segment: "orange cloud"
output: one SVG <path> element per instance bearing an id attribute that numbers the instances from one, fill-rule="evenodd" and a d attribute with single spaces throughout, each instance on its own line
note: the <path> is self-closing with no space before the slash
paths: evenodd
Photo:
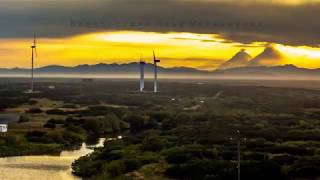
<path id="1" fill-rule="evenodd" d="M 247 44 L 242 44 L 229 42 L 217 35 L 213 34 L 177 33 L 178 32 L 165 33 L 147 32 L 125 31 L 117 31 L 113 32 L 105 32 L 86 34 L 71 37 L 61 38 L 42 38 L 38 40 L 38 57 L 35 62 L 36 67 L 54 64 L 69 66 L 81 64 L 112 63 L 124 63 L 137 61 L 142 53 L 146 60 L 151 62 L 151 51 L 155 49 L 159 57 L 163 59 L 161 65 L 166 67 L 185 66 L 203 69 L 213 69 L 223 62 L 231 58 L 239 50 L 241 46 L 246 46 L 247 51 L 251 56 L 255 56 L 262 52 L 264 48 L 264 42 Z M 0 42 L 0 67 L 29 67 L 31 51 L 30 46 L 33 39 L 2 39 Z M 320 67 L 320 48 L 302 47 L 294 47 L 290 46 L 276 45 L 275 47 L 285 55 L 285 63 L 290 64 L 294 64 L 303 67 L 313 68 Z"/>

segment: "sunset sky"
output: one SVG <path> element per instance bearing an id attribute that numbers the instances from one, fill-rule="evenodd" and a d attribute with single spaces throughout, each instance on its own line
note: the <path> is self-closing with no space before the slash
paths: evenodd
<path id="1" fill-rule="evenodd" d="M 29 67 L 33 32 L 38 35 L 38 56 L 36 60 L 36 66 L 42 66 L 54 64 L 69 66 L 81 64 L 112 63 L 124 63 L 137 61 L 142 55 L 146 61 L 151 62 L 152 50 L 155 50 L 160 59 L 162 59 L 161 66 L 169 67 L 178 66 L 184 66 L 210 70 L 229 59 L 244 47 L 251 56 L 255 56 L 262 52 L 266 46 L 271 44 L 285 56 L 281 64 L 294 64 L 300 67 L 313 68 L 320 68 L 320 21 L 320 1 L 294 0 L 281 1 L 247 0 L 227 0 L 223 1 L 215 0 L 97 0 L 90 1 L 82 0 L 55 1 L 25 0 L 17 1 L 1 0 L 0 11 L 0 67 Z"/>

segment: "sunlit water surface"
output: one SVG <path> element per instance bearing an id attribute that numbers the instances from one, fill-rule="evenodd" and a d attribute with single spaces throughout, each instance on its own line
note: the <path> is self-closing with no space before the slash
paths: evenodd
<path id="1" fill-rule="evenodd" d="M 12 157 L 0 158 L 0 179 L 7 180 L 74 180 L 81 179 L 71 174 L 71 165 L 74 160 L 80 157 L 88 154 L 93 152 L 93 147 L 98 147 L 103 146 L 105 139 L 101 138 L 99 141 L 99 143 L 93 146 L 87 146 L 84 142 L 81 147 L 81 148 L 77 150 L 67 151 L 62 151 L 60 156 L 22 156 Z"/>

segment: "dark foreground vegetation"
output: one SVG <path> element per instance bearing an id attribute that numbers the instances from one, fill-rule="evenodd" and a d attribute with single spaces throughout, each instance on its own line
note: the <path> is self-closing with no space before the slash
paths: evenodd
<path id="1" fill-rule="evenodd" d="M 136 89 L 137 82 L 121 81 L 99 81 L 87 84 L 77 82 L 67 83 L 49 83 L 56 85 L 56 89 L 47 90 L 48 83 L 40 83 L 41 94 L 27 95 L 20 92 L 24 87 L 23 83 L 16 88 L 9 90 L 4 84 L 0 96 L 6 100 L 0 102 L 0 108 L 4 112 L 28 103 L 28 109 L 23 112 L 20 122 L 12 125 L 13 130 L 1 135 L 0 152 L 10 156 L 9 152 L 18 152 L 15 154 L 36 153 L 28 149 L 36 149 L 45 153 L 65 148 L 84 141 L 89 137 L 107 136 L 111 134 L 122 134 L 122 139 L 105 141 L 105 147 L 96 149 L 94 153 L 76 160 L 72 166 L 74 173 L 86 179 L 163 179 L 226 180 L 237 179 L 237 143 L 231 139 L 236 137 L 236 131 L 240 130 L 242 138 L 247 138 L 241 144 L 241 179 L 266 180 L 303 180 L 320 178 L 320 91 L 295 88 L 283 88 L 241 85 L 206 83 L 179 83 L 163 82 L 161 92 L 155 95 L 147 92 L 143 94 L 132 91 Z M 51 101 L 63 103 L 48 106 L 40 105 L 37 101 L 42 98 L 47 98 Z"/>

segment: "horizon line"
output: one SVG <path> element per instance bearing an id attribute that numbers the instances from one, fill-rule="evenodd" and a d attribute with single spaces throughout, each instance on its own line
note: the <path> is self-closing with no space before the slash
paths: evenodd
<path id="1" fill-rule="evenodd" d="M 183 66 L 179 66 L 165 67 L 160 65 L 159 67 L 166 69 L 182 68 L 200 71 L 205 72 L 213 72 L 219 70 L 226 70 L 244 68 L 248 68 L 253 67 L 251 68 L 263 67 L 267 67 L 265 68 L 272 67 L 276 67 L 293 66 L 297 68 L 302 69 L 315 70 L 320 69 L 320 67 L 314 68 L 301 67 L 294 64 L 278 64 L 280 65 L 266 66 L 262 66 L 264 65 L 258 66 L 246 66 L 238 67 L 223 69 L 216 68 L 211 70 L 207 70 L 194 67 Z M 81 64 L 70 66 L 66 65 L 52 64 L 42 66 L 34 68 L 35 69 L 39 69 L 52 66 L 62 67 L 69 68 L 75 68 L 81 66 L 87 66 L 106 65 L 117 65 L 121 66 L 122 65 L 139 64 L 138 60 L 137 62 L 119 63 L 103 63 L 103 62 L 92 64 Z M 27 70 L 31 70 L 31 67 L 21 67 L 15 66 L 17 67 L 0 67 L 0 69 L 12 70 L 16 69 Z M 153 64 L 151 63 L 145 63 L 151 65 Z"/>

